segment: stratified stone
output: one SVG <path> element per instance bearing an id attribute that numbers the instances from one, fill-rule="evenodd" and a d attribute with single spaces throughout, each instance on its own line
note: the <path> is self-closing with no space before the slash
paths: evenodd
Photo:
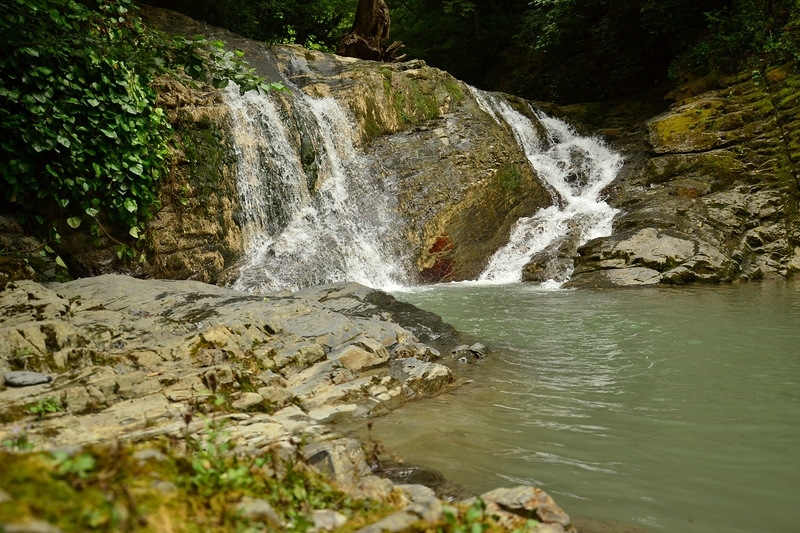
<path id="1" fill-rule="evenodd" d="M 329 359 L 338 361 L 344 367 L 353 371 L 357 371 L 374 367 L 380 365 L 388 360 L 388 353 L 381 345 L 382 353 L 377 353 L 366 350 L 357 345 L 349 345 L 332 351 L 328 355 Z"/>
<path id="2" fill-rule="evenodd" d="M 302 450 L 307 462 L 342 485 L 353 486 L 363 477 L 370 475 L 371 470 L 367 464 L 363 451 L 358 441 L 348 438 L 344 438 L 325 442 L 311 443 Z"/>
<path id="3" fill-rule="evenodd" d="M 528 519 L 533 518 L 545 524 L 557 526 L 554 532 L 572 531 L 569 515 L 560 508 L 546 492 L 536 487 L 524 486 L 509 488 L 501 488 L 490 491 L 481 495 L 481 499 L 486 505 L 486 512 L 491 515 L 498 515 L 500 524 L 506 527 L 517 527 L 524 524 Z M 470 504 L 473 500 L 467 500 L 464 504 Z"/>
<path id="4" fill-rule="evenodd" d="M 429 396 L 441 391 L 446 385 L 452 381 L 452 374 L 449 368 L 440 364 L 428 362 L 424 362 L 414 358 L 408 358 L 394 361 L 390 370 L 390 376 L 403 384 L 404 388 L 407 388 L 414 393 L 425 396 Z"/>
<path id="5" fill-rule="evenodd" d="M 264 397 L 261 394 L 253 392 L 243 392 L 230 404 L 235 410 L 245 411 L 254 407 L 260 404 L 264 401 Z"/>

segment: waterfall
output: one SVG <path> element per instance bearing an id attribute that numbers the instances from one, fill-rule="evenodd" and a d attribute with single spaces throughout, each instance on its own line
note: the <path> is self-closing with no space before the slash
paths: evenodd
<path id="1" fill-rule="evenodd" d="M 232 128 L 238 165 L 238 184 L 246 243 L 246 263 L 242 267 L 233 288 L 251 292 L 264 292 L 285 289 L 293 290 L 307 286 L 340 281 L 356 281 L 373 287 L 387 289 L 403 284 L 405 279 L 402 257 L 390 244 L 399 241 L 393 222 L 394 196 L 366 173 L 352 139 L 353 125 L 343 108 L 332 98 L 312 98 L 292 86 L 291 96 L 249 92 L 241 96 L 237 87 L 231 86 L 223 94 L 232 111 Z"/>
<path id="2" fill-rule="evenodd" d="M 508 102 L 496 95 L 472 89 L 479 106 L 497 121 L 508 125 L 538 177 L 550 189 L 555 205 L 539 211 L 532 216 L 519 219 L 512 229 L 509 242 L 492 256 L 479 280 L 494 283 L 513 283 L 521 280 L 523 268 L 535 258 L 542 266 L 542 280 L 548 279 L 560 284 L 568 280 L 572 272 L 572 257 L 578 246 L 594 238 L 611 235 L 612 221 L 617 211 L 602 200 L 602 190 L 613 181 L 623 162 L 622 156 L 608 148 L 600 139 L 579 136 L 566 122 L 548 116 L 532 107 L 530 109 L 543 128 L 538 128 L 531 119 L 511 107 Z"/>

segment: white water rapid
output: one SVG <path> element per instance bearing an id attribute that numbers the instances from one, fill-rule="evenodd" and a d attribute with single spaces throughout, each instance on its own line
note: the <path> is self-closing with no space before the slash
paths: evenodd
<path id="1" fill-rule="evenodd" d="M 237 87 L 229 87 L 225 93 L 226 102 L 232 109 L 234 142 L 238 165 L 238 182 L 247 248 L 247 263 L 242 268 L 233 288 L 250 292 L 265 292 L 342 281 L 356 281 L 375 288 L 390 289 L 404 284 L 404 271 L 397 253 L 389 249 L 389 243 L 397 241 L 391 217 L 394 196 L 364 172 L 352 140 L 353 126 L 341 106 L 331 98 L 312 98 L 293 87 L 289 106 L 282 95 L 249 93 L 240 95 Z M 297 128 L 291 129 L 285 125 L 295 122 Z"/>
<path id="2" fill-rule="evenodd" d="M 563 255 L 594 238 L 611 235 L 612 221 L 617 211 L 603 201 L 601 191 L 614 180 L 623 162 L 622 156 L 610 149 L 599 139 L 578 136 L 568 124 L 531 108 L 546 132 L 543 136 L 530 119 L 510 106 L 507 101 L 494 94 L 473 89 L 473 93 L 481 108 L 501 124 L 505 122 L 511 129 L 539 178 L 551 191 L 555 202 L 553 206 L 539 211 L 531 217 L 523 217 L 513 226 L 509 242 L 492 256 L 479 281 L 493 283 L 513 283 L 521 280 L 523 267 L 538 254 L 546 255 L 552 266 L 546 272 L 551 281 L 560 284 L 568 280 L 572 272 L 572 260 L 558 261 Z"/>

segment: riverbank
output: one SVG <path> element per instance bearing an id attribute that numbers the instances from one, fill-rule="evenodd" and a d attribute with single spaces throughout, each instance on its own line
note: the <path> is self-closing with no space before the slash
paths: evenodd
<path id="1" fill-rule="evenodd" d="M 486 520 L 500 529 L 526 526 L 538 531 L 570 531 L 569 517 L 540 490 L 525 486 L 484 495 L 485 509 L 473 502 L 448 507 L 424 486 L 396 484 L 373 474 L 362 444 L 336 433 L 336 423 L 343 418 L 368 417 L 460 385 L 455 367 L 485 354 L 482 345 L 464 346 L 456 331 L 437 317 L 373 289 L 350 283 L 258 296 L 192 281 L 144 281 L 124 276 L 110 275 L 57 284 L 17 281 L 6 283 L 0 297 L 0 368 L 6 385 L 0 390 L 4 475 L 0 481 L 0 521 L 7 531 L 82 531 L 91 526 L 92 515 L 104 530 L 163 531 L 156 514 L 167 512 L 169 500 L 192 500 L 179 530 L 209 529 L 232 532 L 244 524 L 286 530 L 421 530 L 441 524 Z M 33 468 L 81 490 L 99 489 L 111 503 L 88 510 L 80 517 L 54 522 L 47 503 L 53 486 L 36 476 L 14 477 Z M 308 496 L 316 482 L 303 481 L 290 500 L 269 501 L 248 492 L 269 479 L 285 489 L 289 481 L 275 472 L 295 471 L 320 473 L 330 490 L 347 496 L 311 501 Z M 138 495 L 120 495 L 108 487 L 130 475 Z M 136 504 L 153 500 L 152 491 L 164 491 L 164 503 Z M 116 464 L 152 464 L 146 469 L 112 468 Z M 202 495 L 215 486 L 223 501 Z M 265 457 L 287 466 L 266 468 Z M 149 484 L 135 474 L 147 472 Z M 138 517 L 121 522 L 121 515 Z"/>

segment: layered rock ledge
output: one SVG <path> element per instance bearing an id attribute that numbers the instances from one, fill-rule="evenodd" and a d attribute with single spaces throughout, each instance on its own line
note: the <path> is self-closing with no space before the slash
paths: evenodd
<path id="1" fill-rule="evenodd" d="M 447 363 L 484 355 L 484 347 L 462 345 L 457 332 L 434 315 L 398 301 L 387 294 L 353 283 L 316 287 L 297 292 L 254 296 L 194 281 L 144 281 L 116 274 L 46 285 L 27 280 L 8 282 L 0 294 L 0 373 L 1 440 L 7 453 L 14 450 L 22 427 L 27 444 L 38 450 L 77 450 L 88 446 L 146 443 L 158 438 L 206 440 L 222 423 L 236 453 L 254 457 L 280 449 L 317 468 L 352 497 L 395 501 L 402 494 L 398 512 L 380 523 L 366 527 L 364 531 L 402 531 L 414 522 L 442 520 L 443 504 L 423 487 L 398 485 L 374 475 L 359 442 L 336 432 L 335 423 L 343 417 L 366 417 L 460 385 Z M 544 494 L 534 488 L 519 488 L 506 498 L 504 491 L 486 498 L 509 513 L 505 521 L 510 527 L 538 515 L 554 518 L 547 531 L 570 531 L 569 518 Z M 2 486 L 0 493 L 14 501 L 15 486 Z"/>
<path id="2" fill-rule="evenodd" d="M 709 76 L 672 92 L 676 101 L 668 109 L 636 108 L 635 102 L 628 101 L 616 106 L 575 105 L 559 111 L 604 133 L 627 158 L 618 178 L 606 192 L 608 203 L 621 211 L 614 221 L 613 235 L 588 242 L 577 250 L 572 287 L 592 287 L 725 282 L 790 277 L 800 269 L 800 238 L 798 218 L 800 143 L 800 78 L 795 65 L 782 65 L 724 78 Z"/>

